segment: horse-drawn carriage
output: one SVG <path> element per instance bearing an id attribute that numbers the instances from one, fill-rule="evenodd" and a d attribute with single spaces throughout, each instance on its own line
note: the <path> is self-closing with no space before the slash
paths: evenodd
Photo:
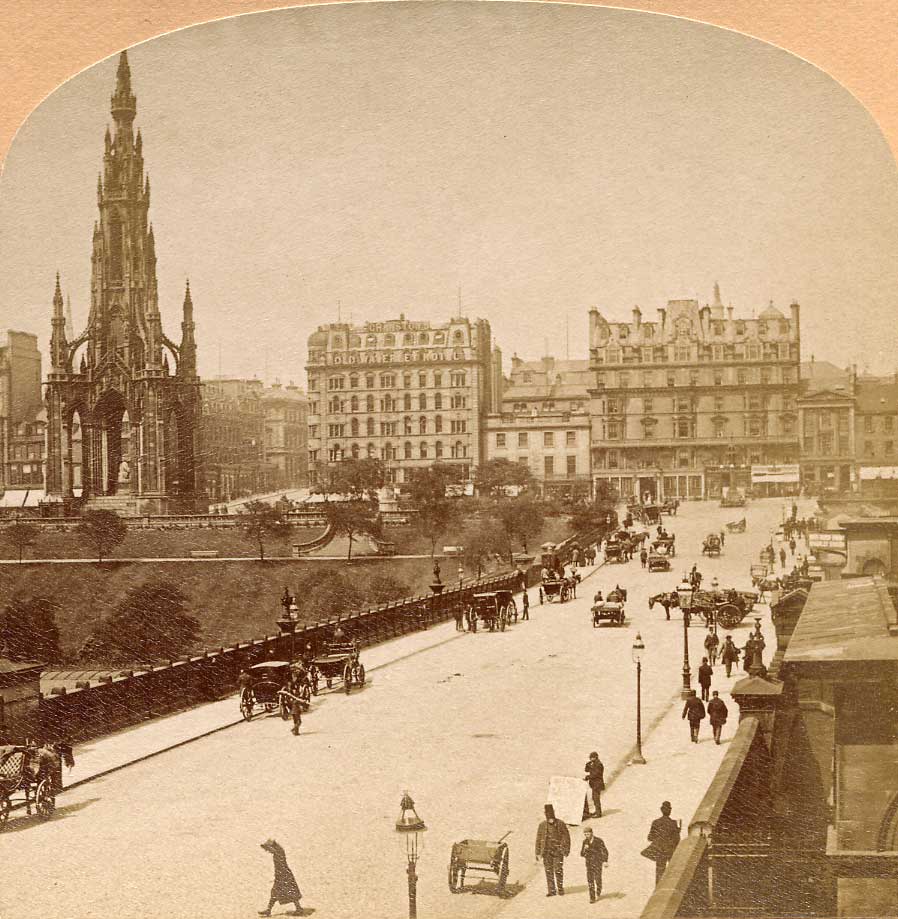
<path id="1" fill-rule="evenodd" d="M 244 720 L 250 721 L 258 707 L 269 714 L 279 710 L 282 718 L 286 720 L 289 716 L 289 704 L 281 692 L 291 679 L 291 663 L 286 661 L 272 660 L 257 664 L 249 668 L 247 683 L 242 686 L 239 698 L 239 708 Z M 300 684 L 299 696 L 304 706 L 308 709 L 311 693 L 310 681 L 307 679 Z"/>
<path id="2" fill-rule="evenodd" d="M 509 853 L 508 846 L 504 841 L 511 831 L 496 842 L 477 840 L 465 840 L 453 844 L 450 857 L 448 876 L 449 889 L 453 894 L 464 891 L 465 878 L 468 871 L 493 874 L 497 877 L 495 891 L 500 896 L 504 894 L 509 871 Z"/>
<path id="3" fill-rule="evenodd" d="M 662 514 L 671 515 L 676 516 L 679 504 L 679 499 L 668 499 L 661 504 L 661 510 Z"/>
<path id="4" fill-rule="evenodd" d="M 729 488 L 721 500 L 720 507 L 725 508 L 745 507 L 746 503 L 746 499 L 744 493 L 737 489 L 733 488 Z"/>
<path id="5" fill-rule="evenodd" d="M 659 505 L 649 504 L 634 503 L 627 506 L 628 515 L 633 519 L 644 525 L 656 525 L 660 522 L 662 509 Z"/>
<path id="6" fill-rule="evenodd" d="M 335 680 L 342 680 L 345 692 L 349 694 L 353 685 L 362 686 L 365 682 L 365 669 L 359 658 L 358 646 L 353 642 L 330 642 L 324 655 L 316 656 L 312 661 L 309 672 L 311 692 L 317 696 L 322 678 L 327 688 L 331 688 Z"/>
<path id="7" fill-rule="evenodd" d="M 571 579 L 567 577 L 560 578 L 552 578 L 542 581 L 539 586 L 539 599 L 540 603 L 557 601 L 562 602 L 566 602 L 571 598 L 573 590 Z"/>
<path id="8" fill-rule="evenodd" d="M 651 545 L 652 552 L 658 555 L 665 556 L 670 558 L 675 557 L 676 553 L 675 540 L 675 536 L 665 532 L 655 538 Z"/>
<path id="9" fill-rule="evenodd" d="M 625 620 L 625 605 L 627 597 L 627 591 L 619 587 L 614 587 L 603 600 L 598 593 L 591 608 L 593 625 L 594 629 L 603 621 L 609 621 L 620 626 Z"/>
<path id="10" fill-rule="evenodd" d="M 671 570 L 671 566 L 670 557 L 666 554 L 659 553 L 653 549 L 648 556 L 647 561 L 647 568 L 649 572 L 666 572 Z"/>
<path id="11" fill-rule="evenodd" d="M 46 748 L 9 746 L 0 748 L 0 830 L 4 829 L 13 805 L 13 796 L 20 793 L 28 815 L 32 814 L 32 804 L 39 818 L 49 819 L 55 811 L 55 798 L 61 772 L 58 756 Z"/>
<path id="12" fill-rule="evenodd" d="M 510 590 L 499 590 L 495 591 L 478 593 L 474 595 L 472 603 L 472 617 L 479 621 L 483 622 L 489 631 L 504 630 L 511 620 L 512 614 L 517 620 L 517 609 Z"/>
<path id="13" fill-rule="evenodd" d="M 629 560 L 633 551 L 634 541 L 626 531 L 621 530 L 609 536 L 605 545 L 604 556 L 606 562 L 622 563 Z"/>
<path id="14" fill-rule="evenodd" d="M 758 595 L 751 592 L 743 592 L 731 589 L 706 591 L 700 590 L 693 591 L 687 605 L 683 606 L 683 599 L 679 601 L 686 617 L 701 616 L 707 626 L 716 625 L 728 630 L 735 628 L 752 611 L 754 604 L 758 599 Z"/>
<path id="15" fill-rule="evenodd" d="M 726 527 L 727 531 L 731 533 L 744 533 L 746 530 L 746 524 L 747 522 L 745 516 L 741 520 L 737 521 L 727 522 Z"/>
<path id="16" fill-rule="evenodd" d="M 711 557 L 716 557 L 720 555 L 721 551 L 721 540 L 719 534 L 713 533 L 705 537 L 702 547 L 702 554 Z"/>

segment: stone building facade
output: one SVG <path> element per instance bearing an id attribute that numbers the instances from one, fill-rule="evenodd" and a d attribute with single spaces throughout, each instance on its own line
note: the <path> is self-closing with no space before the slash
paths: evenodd
<path id="1" fill-rule="evenodd" d="M 855 386 L 855 435 L 857 470 L 857 478 L 861 495 L 898 497 L 898 453 L 895 448 L 898 443 L 898 379 L 894 378 L 877 380 L 858 380 Z"/>
<path id="2" fill-rule="evenodd" d="M 275 465 L 266 461 L 266 409 L 264 399 L 265 388 L 259 379 L 221 379 L 203 381 L 202 442 L 206 487 L 211 503 L 227 502 L 252 495 L 269 493 L 277 487 L 277 471 Z"/>
<path id="3" fill-rule="evenodd" d="M 501 355 L 492 348 L 490 324 L 485 320 L 460 317 L 441 323 L 400 319 L 354 325 L 339 322 L 322 326 L 308 338 L 308 434 L 309 468 L 314 479 L 322 465 L 353 458 L 378 458 L 385 463 L 388 481 L 401 484 L 409 481 L 413 470 L 439 462 L 456 466 L 464 479 L 470 479 L 473 470 L 486 456 L 486 417 L 494 408 L 501 385 Z"/>
<path id="4" fill-rule="evenodd" d="M 511 375 L 504 383 L 499 410 L 487 416 L 487 450 L 489 459 L 504 458 L 527 466 L 546 496 L 584 496 L 590 493 L 591 446 L 589 406 L 590 372 L 588 361 L 564 360 L 544 356 L 540 361 L 525 362 L 514 356 L 512 360 Z"/>
<path id="5" fill-rule="evenodd" d="M 0 347 L 0 488 L 43 487 L 44 433 L 45 420 L 41 390 L 41 356 L 35 335 L 10 330 L 6 332 L 5 341 Z"/>
<path id="6" fill-rule="evenodd" d="M 73 430 L 81 428 L 82 496 L 88 503 L 127 514 L 191 511 L 204 508 L 201 470 L 199 466 L 200 399 L 191 293 L 188 285 L 184 298 L 180 345 L 173 342 L 163 331 L 158 300 L 154 230 L 149 223 L 150 183 L 144 172 L 142 135 L 132 129 L 137 108 L 127 56 L 121 53 L 110 107 L 115 130 L 106 130 L 102 171 L 97 184 L 98 219 L 93 228 L 91 297 L 88 324 L 79 336 L 68 330 L 58 276 L 53 301 L 50 370 L 46 383 L 48 438 L 46 481 L 48 494 L 61 501 L 73 500 L 76 485 Z"/>
<path id="7" fill-rule="evenodd" d="M 276 383 L 264 389 L 262 397 L 265 429 L 265 461 L 275 469 L 275 488 L 302 488 L 308 486 L 308 401 L 304 392 L 292 383 L 286 386 Z"/>
<path id="8" fill-rule="evenodd" d="M 702 307 L 697 300 L 671 300 L 655 322 L 644 321 L 639 307 L 634 308 L 631 322 L 609 322 L 596 308 L 590 311 L 590 368 L 595 376 L 591 395 L 593 480 L 608 480 L 624 497 L 681 498 L 719 497 L 727 487 L 751 489 L 753 470 L 798 463 L 799 444 L 796 401 L 799 394 L 800 333 L 798 303 L 791 304 L 789 318 L 771 304 L 756 318 L 735 318 L 732 307 L 724 307 L 716 284 L 713 303 Z M 785 485 L 797 489 L 798 469 L 795 465 L 794 482 Z"/>

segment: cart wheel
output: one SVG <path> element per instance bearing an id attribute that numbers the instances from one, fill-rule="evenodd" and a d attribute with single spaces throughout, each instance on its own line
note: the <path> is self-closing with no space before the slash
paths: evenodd
<path id="1" fill-rule="evenodd" d="M 55 810 L 55 797 L 52 786 L 52 779 L 46 777 L 38 784 L 35 796 L 35 805 L 37 814 L 43 819 L 49 819 L 53 814 Z"/>
<path id="2" fill-rule="evenodd" d="M 504 893 L 509 871 L 509 853 L 508 846 L 502 842 L 497 852 L 496 857 L 498 864 L 498 868 L 497 893 Z"/>
<path id="3" fill-rule="evenodd" d="M 743 614 L 735 604 L 728 603 L 720 607 L 716 612 L 716 619 L 718 624 L 725 629 L 731 630 L 743 620 Z"/>
<path id="4" fill-rule="evenodd" d="M 325 680 L 326 687 L 329 689 L 332 688 L 333 679 L 329 677 Z"/>
<path id="5" fill-rule="evenodd" d="M 302 703 L 304 703 L 307 708 L 310 702 L 311 694 L 311 689 L 309 683 L 304 683 L 300 688 L 299 696 Z"/>
<path id="6" fill-rule="evenodd" d="M 508 605 L 510 611 L 510 615 L 512 615 L 515 623 L 517 623 L 518 619 L 518 611 L 516 602 L 513 598 Z"/>
<path id="7" fill-rule="evenodd" d="M 540 605 L 543 605 L 544 601 L 544 592 L 542 588 L 540 588 L 539 591 L 539 601 Z"/>
<path id="8" fill-rule="evenodd" d="M 244 720 L 249 721 L 252 719 L 253 713 L 253 698 L 245 689 L 241 694 L 239 707 Z"/>
<path id="9" fill-rule="evenodd" d="M 593 628 L 598 628 L 599 623 L 599 619 L 597 615 L 593 613 L 592 622 Z"/>
<path id="10" fill-rule="evenodd" d="M 507 615 L 504 609 L 503 610 L 499 617 L 499 628 L 501 632 L 504 632 L 507 624 Z"/>
<path id="11" fill-rule="evenodd" d="M 289 711 L 287 703 L 286 697 L 280 696 L 279 709 L 282 720 L 287 721 L 289 718 Z"/>
<path id="12" fill-rule="evenodd" d="M 359 685 L 364 685 L 366 677 L 364 665 L 359 662 L 357 670 L 356 678 Z"/>
<path id="13" fill-rule="evenodd" d="M 461 886 L 459 883 L 460 869 L 459 864 L 454 854 L 453 854 L 450 860 L 448 872 L 448 885 L 451 892 L 456 893 L 460 892 Z"/>
<path id="14" fill-rule="evenodd" d="M 346 694 L 350 694 L 352 683 L 352 668 L 351 664 L 347 663 L 344 668 L 343 673 L 344 690 Z"/>
<path id="15" fill-rule="evenodd" d="M 8 819 L 11 808 L 11 802 L 9 796 L 3 793 L 0 797 L 0 830 L 3 829 Z"/>

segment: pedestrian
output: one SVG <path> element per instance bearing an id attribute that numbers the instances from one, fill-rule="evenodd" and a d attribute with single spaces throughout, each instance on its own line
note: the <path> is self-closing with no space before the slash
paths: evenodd
<path id="1" fill-rule="evenodd" d="M 794 537 L 791 537 L 789 543 L 790 551 L 792 556 L 794 557 L 796 548 L 796 541 Z"/>
<path id="2" fill-rule="evenodd" d="M 464 631 L 464 608 L 461 603 L 457 603 L 454 610 L 455 627 L 457 631 Z"/>
<path id="3" fill-rule="evenodd" d="M 698 737 L 700 722 L 704 719 L 706 714 L 703 702 L 698 698 L 695 690 L 691 690 L 688 698 L 686 699 L 682 715 L 682 719 L 688 719 L 690 730 L 691 742 L 698 743 Z"/>
<path id="4" fill-rule="evenodd" d="M 641 567 L 644 569 L 647 565 L 648 553 L 644 545 L 640 552 L 640 557 Z"/>
<path id="5" fill-rule="evenodd" d="M 720 542 L 721 548 L 723 548 L 725 543 L 725 531 L 722 529 L 719 534 L 720 538 Z"/>
<path id="6" fill-rule="evenodd" d="M 293 903 L 296 909 L 291 915 L 301 915 L 302 911 L 300 903 L 301 893 L 294 876 L 287 864 L 286 857 L 283 847 L 273 839 L 269 839 L 260 846 L 273 856 L 275 873 L 268 906 L 263 910 L 258 911 L 260 916 L 270 916 L 272 907 L 277 903 Z"/>
<path id="7" fill-rule="evenodd" d="M 701 688 L 701 701 L 708 701 L 710 698 L 710 687 L 713 671 L 707 657 L 703 657 L 698 672 L 698 681 Z"/>
<path id="8" fill-rule="evenodd" d="M 604 777 L 604 766 L 599 757 L 597 752 L 591 752 L 584 768 L 586 774 L 584 780 L 588 782 L 590 787 L 594 811 L 590 814 L 588 795 L 584 802 L 584 811 L 586 818 L 591 817 L 601 818 L 602 814 L 601 795 L 605 788 Z"/>
<path id="9" fill-rule="evenodd" d="M 606 846 L 601 838 L 594 836 L 592 828 L 587 827 L 584 831 L 584 837 L 580 854 L 585 860 L 587 881 L 590 902 L 595 903 L 601 897 L 603 865 L 608 865 L 609 854 Z"/>
<path id="10" fill-rule="evenodd" d="M 537 834 L 535 847 L 536 859 L 542 858 L 547 884 L 547 896 L 564 895 L 563 876 L 563 860 L 570 854 L 570 836 L 567 826 L 555 817 L 553 805 L 547 803 L 544 807 L 545 819 L 540 823 Z"/>
<path id="11" fill-rule="evenodd" d="M 781 563 L 781 567 L 785 570 L 786 560 L 786 555 L 785 548 L 781 546 L 779 553 Z"/>
<path id="12" fill-rule="evenodd" d="M 713 667 L 717 661 L 719 645 L 719 636 L 714 632 L 713 628 L 709 627 L 708 632 L 704 641 L 704 646 L 707 652 L 709 664 Z"/>
<path id="13" fill-rule="evenodd" d="M 721 736 L 722 728 L 727 719 L 728 711 L 726 704 L 719 697 L 718 691 L 714 691 L 712 700 L 708 703 L 707 709 L 715 743 L 719 745 Z"/>
<path id="14" fill-rule="evenodd" d="M 525 590 L 522 595 L 522 620 L 530 620 L 530 609 L 529 598 L 528 594 Z"/>
<path id="15" fill-rule="evenodd" d="M 648 836 L 649 846 L 642 851 L 642 855 L 654 861 L 656 866 L 656 886 L 660 882 L 667 865 L 675 850 L 680 840 L 680 827 L 677 821 L 673 820 L 670 815 L 672 809 L 669 801 L 664 801 L 661 806 L 662 816 L 654 820 L 651 825 Z"/>
<path id="16" fill-rule="evenodd" d="M 472 604 L 469 604 L 466 609 L 466 617 L 468 629 L 469 632 L 476 633 L 477 629 L 477 614 Z"/>
<path id="17" fill-rule="evenodd" d="M 751 634 L 748 639 L 742 650 L 743 669 L 747 673 L 749 672 L 753 662 L 755 650 L 756 642 L 754 634 Z"/>

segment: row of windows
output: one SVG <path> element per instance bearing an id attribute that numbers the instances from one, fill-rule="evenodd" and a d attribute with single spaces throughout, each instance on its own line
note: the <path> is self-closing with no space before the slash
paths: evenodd
<path id="1" fill-rule="evenodd" d="M 864 441 L 864 458 L 873 458 L 877 455 L 876 444 L 871 441 Z M 895 442 L 892 440 L 888 440 L 883 443 L 883 450 L 882 455 L 885 457 L 895 457 Z"/>
<path id="2" fill-rule="evenodd" d="M 850 442 L 848 434 L 840 434 L 837 441 L 833 431 L 824 431 L 815 436 L 805 436 L 803 440 L 803 448 L 806 455 L 830 456 L 835 455 L 848 455 L 850 448 Z M 835 451 L 838 446 L 837 454 Z"/>
<path id="3" fill-rule="evenodd" d="M 642 371 L 638 379 L 629 371 L 620 371 L 615 374 L 597 374 L 597 386 L 613 388 L 615 384 L 620 388 L 627 388 L 636 385 L 646 388 L 661 386 L 673 387 L 686 385 L 694 387 L 702 386 L 747 385 L 757 384 L 768 385 L 781 383 L 787 385 L 794 384 L 797 380 L 796 369 L 792 367 L 753 367 L 755 368 L 718 369 L 710 370 L 668 371 L 663 378 L 657 373 L 652 371 Z"/>
<path id="4" fill-rule="evenodd" d="M 643 419 L 640 439 L 648 440 L 665 436 L 681 439 L 694 439 L 697 435 L 697 427 L 694 418 L 673 418 L 670 425 L 660 425 L 658 419 Z M 772 433 L 771 426 L 765 416 L 742 418 L 742 436 L 761 437 Z M 625 425 L 620 421 L 608 420 L 603 423 L 604 438 L 608 440 L 618 440 L 624 437 Z M 716 438 L 724 438 L 735 435 L 729 427 L 729 419 L 714 419 L 710 435 Z M 779 433 L 784 436 L 795 434 L 795 421 L 789 418 L 780 418 Z M 662 433 L 662 429 L 670 433 Z"/>
<path id="5" fill-rule="evenodd" d="M 595 469 L 609 469 L 628 468 L 634 466 L 638 468 L 652 469 L 670 466 L 682 469 L 694 467 L 694 458 L 691 450 L 676 450 L 671 457 L 658 457 L 649 462 L 631 459 L 617 450 L 603 451 L 594 458 L 593 465 Z M 749 465 L 762 464 L 763 456 L 761 451 L 751 451 L 747 454 L 739 448 L 729 447 L 720 459 L 722 464 L 727 466 L 742 465 L 746 459 Z M 788 457 L 784 462 L 789 462 Z"/>
<path id="6" fill-rule="evenodd" d="M 782 320 L 758 320 L 757 325 L 757 330 L 759 337 L 765 337 L 769 335 L 789 335 L 790 325 L 788 320 Z M 719 337 L 724 335 L 726 331 L 725 322 L 718 320 L 713 320 L 710 325 L 711 334 Z M 654 337 L 655 327 L 651 324 L 644 324 L 640 326 L 640 331 L 644 339 L 650 339 Z M 617 327 L 619 340 L 629 340 L 630 334 L 630 328 L 626 325 L 621 325 Z M 736 320 L 735 325 L 735 335 L 742 336 L 746 334 L 747 329 L 745 320 Z M 749 345 L 749 347 L 759 347 L 756 345 Z"/>
<path id="7" fill-rule="evenodd" d="M 513 412 L 525 412 L 529 410 L 536 412 L 552 412 L 556 411 L 556 403 L 550 400 L 546 401 L 541 401 L 532 403 L 522 402 L 515 402 L 513 405 Z M 567 403 L 567 407 L 559 409 L 559 411 L 569 412 L 576 412 L 582 410 L 582 403 L 578 401 L 572 401 Z"/>
<path id="8" fill-rule="evenodd" d="M 876 424 L 877 418 L 871 415 L 864 415 L 864 432 L 870 434 L 879 431 L 886 433 L 891 433 L 895 430 L 894 421 L 894 416 L 887 415 L 882 417 L 882 424 Z"/>
<path id="9" fill-rule="evenodd" d="M 347 364 L 354 365 L 362 363 L 370 365 L 379 363 L 388 364 L 394 363 L 392 351 L 368 351 L 362 352 L 352 351 L 345 353 L 333 353 L 329 355 L 324 351 L 310 351 L 308 357 L 308 364 L 316 364 L 325 363 L 329 356 L 331 364 L 338 365 Z M 403 353 L 403 360 L 408 363 L 415 362 L 432 362 L 463 361 L 466 355 L 462 348 L 456 347 L 452 352 L 446 351 L 421 351 L 415 352 L 407 351 Z"/>
<path id="10" fill-rule="evenodd" d="M 418 445 L 417 452 L 412 442 L 405 442 L 401 449 L 396 445 L 389 443 L 382 446 L 379 450 L 375 444 L 369 443 L 364 449 L 358 444 L 352 444 L 348 451 L 341 445 L 332 445 L 328 451 L 328 461 L 333 462 L 340 462 L 347 458 L 358 459 L 364 457 L 386 460 L 411 459 L 431 459 L 429 444 L 422 442 Z M 459 441 L 449 445 L 449 456 L 453 459 L 467 458 L 467 445 Z M 438 440 L 433 447 L 433 459 L 444 459 L 444 444 Z M 318 451 L 313 449 L 310 453 L 310 460 L 313 464 L 318 461 Z"/>
<path id="11" fill-rule="evenodd" d="M 367 374 L 363 376 L 352 374 L 348 376 L 348 389 L 359 389 L 363 383 L 365 389 L 375 389 L 377 383 L 381 389 L 395 389 L 397 385 L 397 375 L 390 373 L 383 373 L 378 377 L 374 374 Z M 409 373 L 402 374 L 402 387 L 409 390 L 416 383 L 419 388 L 428 388 L 428 373 L 421 372 L 416 375 Z M 327 390 L 343 390 L 347 388 L 347 377 L 340 375 L 332 375 L 327 378 Z M 451 387 L 465 387 L 467 383 L 467 373 L 462 371 L 445 374 Z M 433 388 L 441 388 L 444 384 L 444 372 L 433 372 Z M 318 377 L 311 377 L 309 381 L 309 390 L 317 390 L 319 385 Z"/>
<path id="12" fill-rule="evenodd" d="M 362 348 L 362 337 L 357 334 L 350 334 L 345 338 L 339 334 L 335 334 L 332 340 L 333 349 L 352 348 Z M 430 333 L 426 332 L 415 333 L 407 332 L 402 337 L 402 345 L 426 345 L 431 343 Z M 382 347 L 392 347 L 396 345 L 398 336 L 391 333 L 387 333 L 383 336 Z M 433 344 L 446 344 L 446 333 L 442 331 L 435 331 L 432 337 Z M 366 334 L 364 344 L 368 347 L 377 347 L 378 341 L 376 334 Z M 453 343 L 458 344 L 464 343 L 465 337 L 463 330 L 457 329 L 452 336 Z"/>
<path id="13" fill-rule="evenodd" d="M 681 396 L 669 401 L 662 400 L 662 408 L 658 409 L 654 397 L 643 397 L 642 402 L 642 413 L 649 414 L 657 410 L 663 412 L 671 410 L 678 413 L 693 413 L 699 411 L 699 400 L 686 396 Z M 741 401 L 741 410 L 764 411 L 770 409 L 770 399 L 767 395 L 751 394 L 743 394 Z M 605 412 L 612 415 L 624 413 L 625 401 L 617 398 L 607 398 L 605 402 Z M 713 401 L 713 411 L 720 413 L 725 411 L 726 400 L 724 396 L 714 396 Z M 782 400 L 782 411 L 795 411 L 795 401 L 792 396 L 784 396 Z M 734 404 L 735 399 L 729 396 L 728 411 L 740 410 Z"/>
<path id="14" fill-rule="evenodd" d="M 379 424 L 371 417 L 365 419 L 364 428 L 365 436 L 375 436 L 378 429 L 381 436 L 394 436 L 399 433 L 399 421 L 384 421 Z M 351 437 L 361 436 L 363 426 L 359 419 L 354 418 L 348 423 L 328 423 L 327 428 L 329 438 L 344 437 L 348 431 Z M 449 429 L 453 433 L 467 433 L 467 419 L 451 419 Z M 402 419 L 402 433 L 406 435 L 412 434 L 414 423 L 411 417 L 407 416 Z M 427 434 L 430 423 L 428 419 L 422 416 L 418 418 L 417 428 L 418 434 Z M 433 420 L 433 433 L 443 433 L 444 423 L 443 417 L 438 415 Z M 309 437 L 318 438 L 320 426 L 316 424 L 311 424 L 308 430 Z"/>
<path id="15" fill-rule="evenodd" d="M 359 396 L 353 395 L 348 402 L 337 397 L 329 399 L 327 403 L 327 410 L 329 414 L 346 413 L 348 404 L 348 411 L 352 413 L 361 411 L 372 413 L 379 409 L 380 412 L 412 411 L 414 403 L 411 394 L 407 393 L 402 397 L 400 406 L 400 399 L 389 394 L 377 401 L 373 395 L 366 396 L 363 401 Z M 449 408 L 458 410 L 467 408 L 467 395 L 452 393 L 447 403 Z M 444 406 L 443 393 L 434 393 L 432 406 L 433 410 L 442 410 Z M 428 398 L 426 393 L 420 393 L 417 400 L 417 410 L 422 411 L 428 410 Z M 317 414 L 317 401 L 315 407 L 313 414 Z"/>
<path id="16" fill-rule="evenodd" d="M 543 432 L 543 447 L 555 447 L 555 432 L 549 431 Z M 565 446 L 576 446 L 577 442 L 577 431 L 566 431 L 565 434 Z M 517 432 L 517 443 L 518 447 L 527 447 L 529 444 L 529 432 Z M 507 446 L 507 433 L 496 433 L 496 448 L 503 448 Z"/>

